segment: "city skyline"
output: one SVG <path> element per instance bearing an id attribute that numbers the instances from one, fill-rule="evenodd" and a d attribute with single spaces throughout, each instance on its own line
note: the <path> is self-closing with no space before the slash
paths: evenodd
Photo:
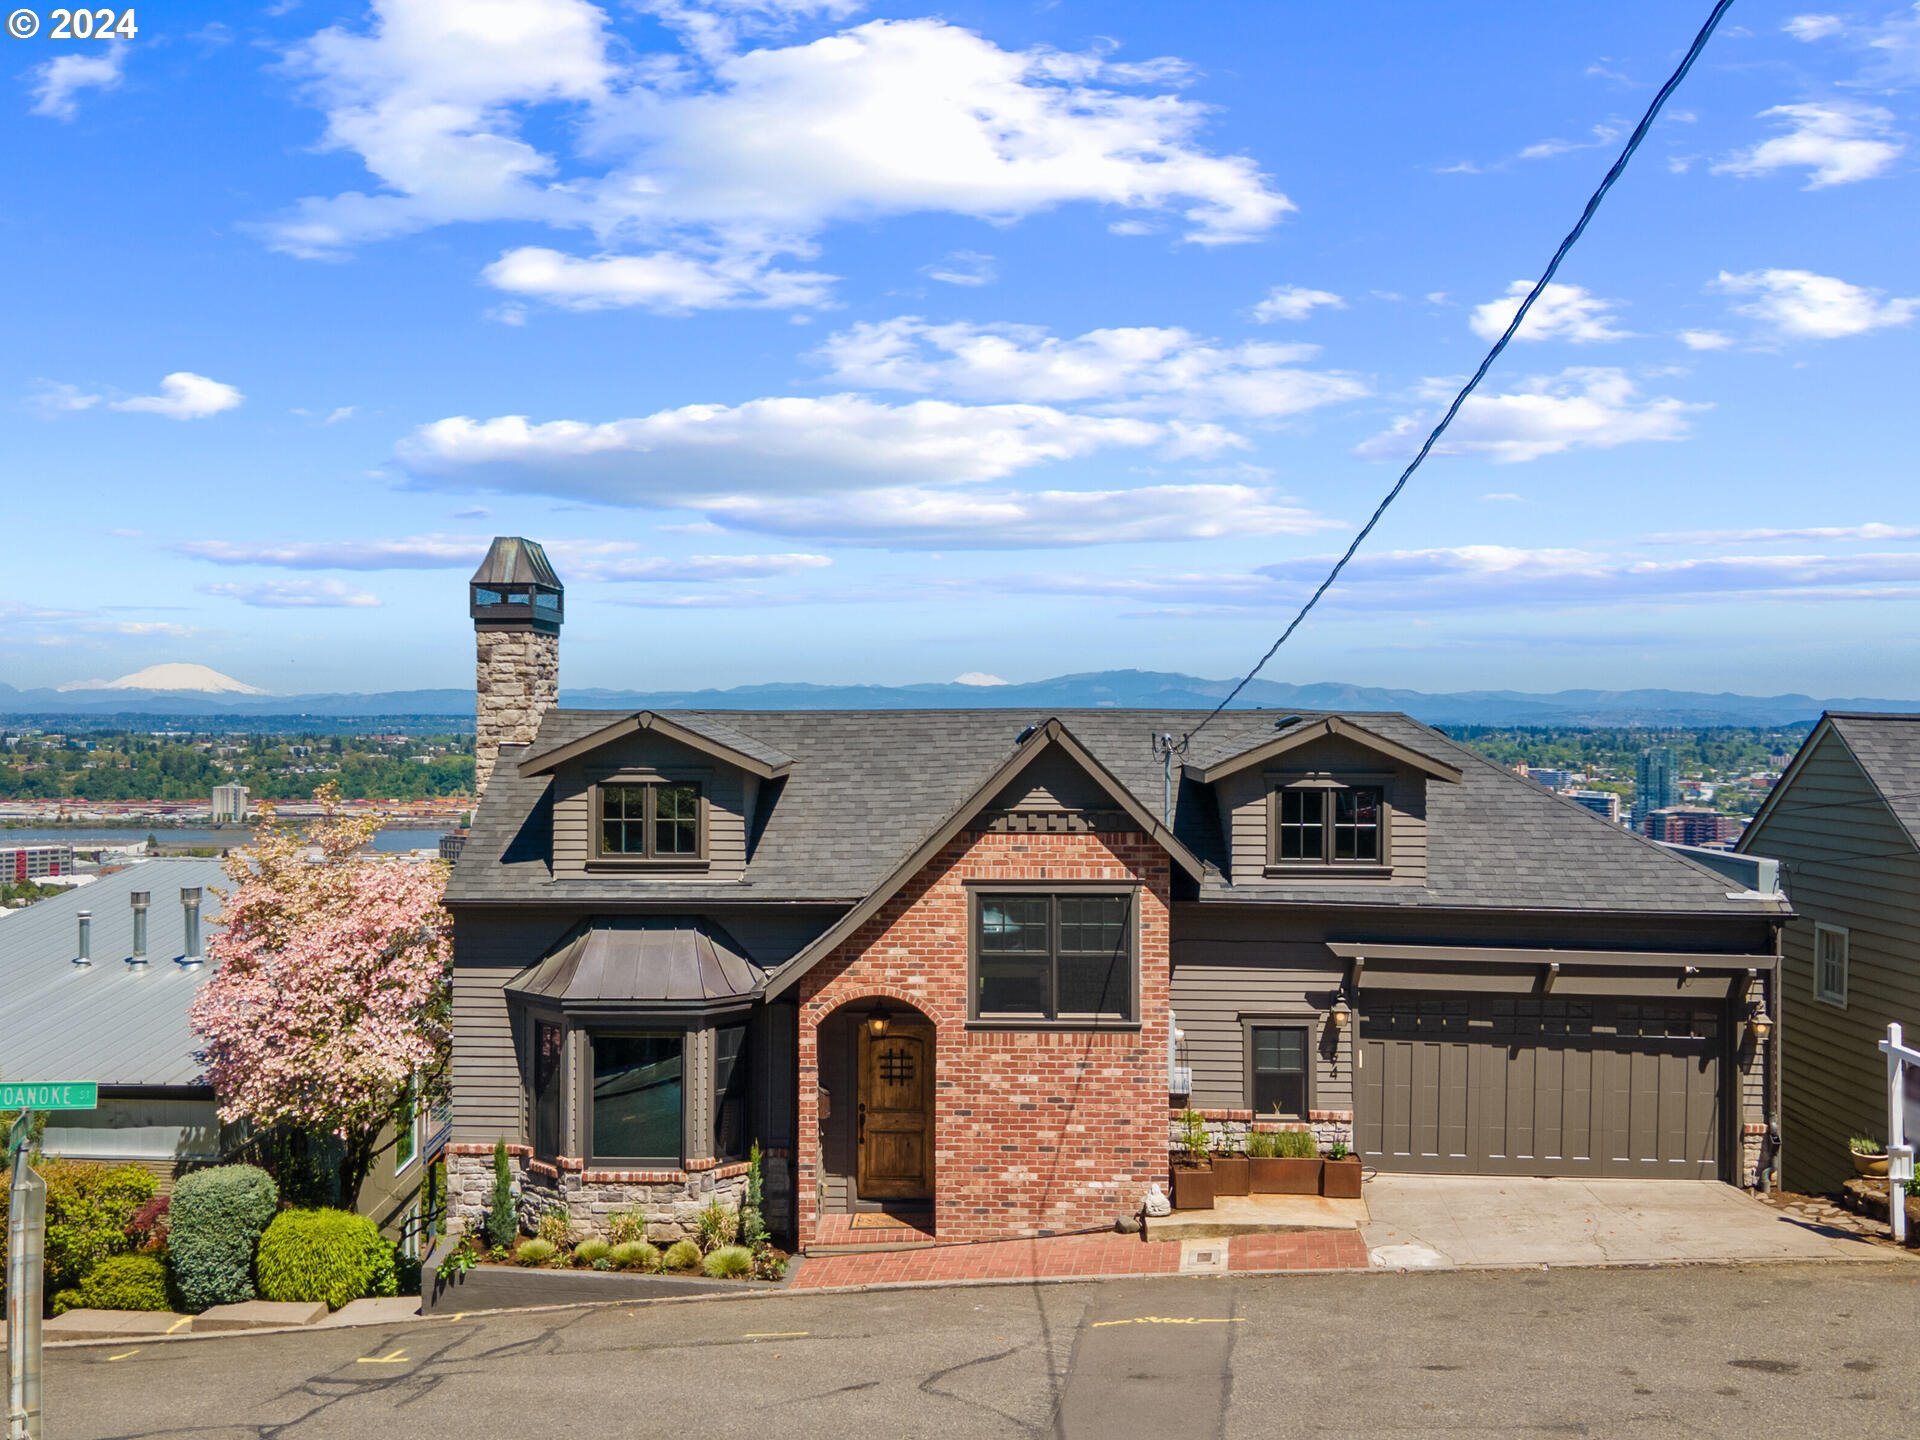
<path id="1" fill-rule="evenodd" d="M 289 4 L 252 18 L 184 4 L 124 41 L 14 44 L 12 219 L 0 243 L 22 285 L 0 399 L 19 549 L 0 614 L 0 679 L 24 689 L 112 679 L 154 663 L 199 663 L 276 694 L 464 685 L 472 670 L 463 583 L 495 533 L 542 540 L 569 590 L 565 685 L 633 688 L 1031 678 L 1125 666 L 1227 676 L 1250 666 L 1376 502 L 1444 396 L 1499 329 L 1691 33 L 1692 18 L 1646 2 L 1539 20 L 1517 2 L 1446 14 L 1397 3 L 1370 20 L 1239 5 L 1177 16 L 1143 4 L 927 7 L 817 0 L 638 7 L 391 0 L 380 6 Z M 1736 12 L 1477 401 L 1268 679 L 1450 690 L 1650 686 L 1914 697 L 1920 542 L 1900 474 L 1920 290 L 1907 258 L 1920 9 L 1884 4 L 1833 14 L 1759 3 Z"/>

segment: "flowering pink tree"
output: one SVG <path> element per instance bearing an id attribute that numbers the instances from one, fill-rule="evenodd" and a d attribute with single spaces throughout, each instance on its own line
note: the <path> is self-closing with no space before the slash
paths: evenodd
<path id="1" fill-rule="evenodd" d="M 375 858 L 362 853 L 380 820 L 342 815 L 334 786 L 316 792 L 324 814 L 304 835 L 281 824 L 267 805 L 255 844 L 230 856 L 226 869 L 235 887 L 224 899 L 220 931 L 206 946 L 214 969 L 190 1008 L 191 1023 L 205 1042 L 206 1071 L 225 1121 L 337 1138 L 343 1147 L 339 1168 L 341 1203 L 352 1206 L 371 1167 L 382 1129 L 403 1113 L 416 1078 L 415 1103 L 429 1105 L 445 1097 L 450 1030 L 449 983 L 451 920 L 441 905 L 447 867 Z"/>

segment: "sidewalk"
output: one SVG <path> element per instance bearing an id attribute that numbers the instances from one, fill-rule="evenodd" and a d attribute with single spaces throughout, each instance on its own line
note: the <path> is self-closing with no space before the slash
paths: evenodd
<path id="1" fill-rule="evenodd" d="M 1322 1230 L 1238 1236 L 1228 1240 L 1149 1243 L 1135 1235 L 1105 1234 L 920 1247 L 876 1253 L 808 1256 L 797 1268 L 789 1288 L 795 1290 L 1000 1280 L 1065 1280 L 1187 1273 L 1251 1273 L 1304 1270 L 1366 1270 L 1369 1263 L 1367 1247 L 1356 1230 Z"/>

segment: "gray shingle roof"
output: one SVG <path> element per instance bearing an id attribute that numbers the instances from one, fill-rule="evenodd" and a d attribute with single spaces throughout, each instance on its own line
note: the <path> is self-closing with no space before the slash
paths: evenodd
<path id="1" fill-rule="evenodd" d="M 202 886 L 202 940 L 211 934 L 222 905 L 215 888 L 228 885 L 220 861 L 207 859 L 157 859 L 139 863 L 0 919 L 0 1079 L 11 1081 L 85 1081 L 124 1086 L 195 1086 L 200 1080 L 199 1044 L 187 1022 L 187 1007 L 214 967 L 180 965 L 186 933 L 178 889 Z M 147 966 L 129 966 L 133 934 L 130 893 L 151 892 Z M 79 911 L 92 912 L 91 966 L 75 965 Z"/>
<path id="2" fill-rule="evenodd" d="M 719 904 L 813 900 L 853 904 L 872 890 L 1009 756 L 1022 729 L 1055 716 L 1150 812 L 1160 812 L 1164 768 L 1153 752 L 1153 735 L 1190 731 L 1204 712 L 1135 710 L 661 712 L 694 729 L 725 728 L 794 759 L 790 774 L 763 786 L 744 880 L 552 879 L 549 867 L 549 778 L 518 776 L 509 750 L 494 775 L 449 888 L 449 902 Z M 1463 770 L 1462 783 L 1428 783 L 1429 880 L 1425 886 L 1230 885 L 1214 874 L 1202 888 L 1203 898 L 1266 899 L 1298 903 L 1674 913 L 1770 913 L 1762 903 L 1731 901 L 1727 881 L 1499 767 L 1403 714 L 1351 714 L 1359 725 Z M 1179 779 L 1174 833 L 1216 872 L 1227 869 L 1218 814 L 1206 786 Z M 1235 711 L 1213 719 L 1201 736 L 1209 763 L 1268 741 L 1291 712 Z M 620 719 L 625 712 L 554 710 L 545 717 L 528 754 L 566 744 Z"/>
<path id="3" fill-rule="evenodd" d="M 1920 715 L 1861 713 L 1830 713 L 1826 716 L 1911 840 L 1920 847 Z"/>

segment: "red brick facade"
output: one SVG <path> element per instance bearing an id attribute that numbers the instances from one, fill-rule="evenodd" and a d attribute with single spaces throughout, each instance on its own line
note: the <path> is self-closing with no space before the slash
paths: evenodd
<path id="1" fill-rule="evenodd" d="M 844 1004 L 880 997 L 913 1005 L 935 1025 L 935 1230 L 941 1241 L 992 1238 L 1097 1226 L 1137 1211 L 1149 1181 L 1165 1178 L 1169 996 L 1169 859 L 1145 834 L 980 834 L 958 836 L 874 918 L 800 981 L 798 1200 L 800 1242 L 811 1242 L 820 1200 L 819 1024 Z M 969 885 L 1016 882 L 1138 883 L 1139 1026 L 1123 1031 L 968 1028 Z"/>

